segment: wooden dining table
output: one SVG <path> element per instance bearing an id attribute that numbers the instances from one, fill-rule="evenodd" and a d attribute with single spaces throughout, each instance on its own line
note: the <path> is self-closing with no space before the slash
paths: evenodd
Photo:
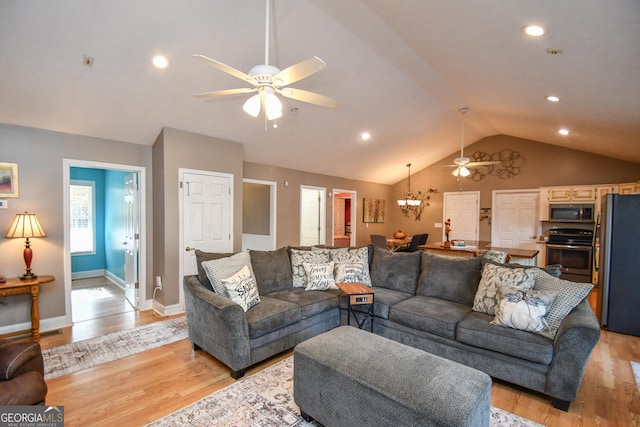
<path id="1" fill-rule="evenodd" d="M 401 248 L 408 247 L 411 242 L 411 238 L 398 239 L 394 238 L 388 238 L 387 241 L 387 246 L 393 251 L 395 251 Z"/>

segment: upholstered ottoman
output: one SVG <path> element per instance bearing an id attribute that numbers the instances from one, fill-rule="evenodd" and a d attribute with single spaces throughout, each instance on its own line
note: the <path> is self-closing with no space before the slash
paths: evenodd
<path id="1" fill-rule="evenodd" d="M 306 421 L 313 419 L 326 426 L 489 426 L 490 417 L 491 381 L 489 376 L 479 371 L 350 326 L 341 326 L 297 345 L 294 349 L 294 399 Z"/>

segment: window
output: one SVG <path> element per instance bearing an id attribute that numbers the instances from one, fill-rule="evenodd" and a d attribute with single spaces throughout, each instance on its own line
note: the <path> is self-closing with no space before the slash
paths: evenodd
<path id="1" fill-rule="evenodd" d="M 95 223 L 95 183 L 91 181 L 72 180 L 70 187 L 70 250 L 72 255 L 91 254 L 95 254 L 95 234 L 96 230 Z"/>

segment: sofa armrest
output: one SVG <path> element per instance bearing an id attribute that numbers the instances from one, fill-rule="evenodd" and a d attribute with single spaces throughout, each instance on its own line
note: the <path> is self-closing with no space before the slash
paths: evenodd
<path id="1" fill-rule="evenodd" d="M 589 357 L 599 340 L 601 333 L 599 323 L 593 311 L 585 299 L 573 309 L 563 320 L 554 339 L 554 355 L 549 369 L 546 388 L 546 394 L 565 401 L 574 401 Z"/>
<path id="2" fill-rule="evenodd" d="M 44 376 L 44 368 L 40 345 L 36 342 L 24 341 L 14 341 L 2 339 L 0 342 L 0 380 L 4 381 L 9 380 L 26 372 L 30 371 L 34 371 Z"/>
<path id="3" fill-rule="evenodd" d="M 216 294 L 203 286 L 199 281 L 197 275 L 184 276 L 183 282 L 185 293 L 185 308 L 189 338 L 196 346 L 200 347 L 232 369 L 239 370 L 250 365 L 250 344 L 248 326 L 245 313 L 239 305 L 229 299 Z"/>

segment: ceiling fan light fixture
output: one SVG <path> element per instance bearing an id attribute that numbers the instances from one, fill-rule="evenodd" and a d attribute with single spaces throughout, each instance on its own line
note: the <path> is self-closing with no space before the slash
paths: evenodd
<path id="1" fill-rule="evenodd" d="M 266 114 L 268 120 L 274 120 L 278 118 L 282 117 L 283 113 L 282 112 L 282 104 L 278 97 L 273 93 L 268 93 L 266 96 L 264 101 Z"/>
<path id="2" fill-rule="evenodd" d="M 460 176 L 464 177 L 468 177 L 470 175 L 470 171 L 464 166 L 462 166 L 459 168 L 459 172 Z"/>
<path id="3" fill-rule="evenodd" d="M 243 110 L 248 114 L 256 118 L 259 114 L 261 109 L 261 97 L 258 93 L 249 98 L 243 105 Z"/>

